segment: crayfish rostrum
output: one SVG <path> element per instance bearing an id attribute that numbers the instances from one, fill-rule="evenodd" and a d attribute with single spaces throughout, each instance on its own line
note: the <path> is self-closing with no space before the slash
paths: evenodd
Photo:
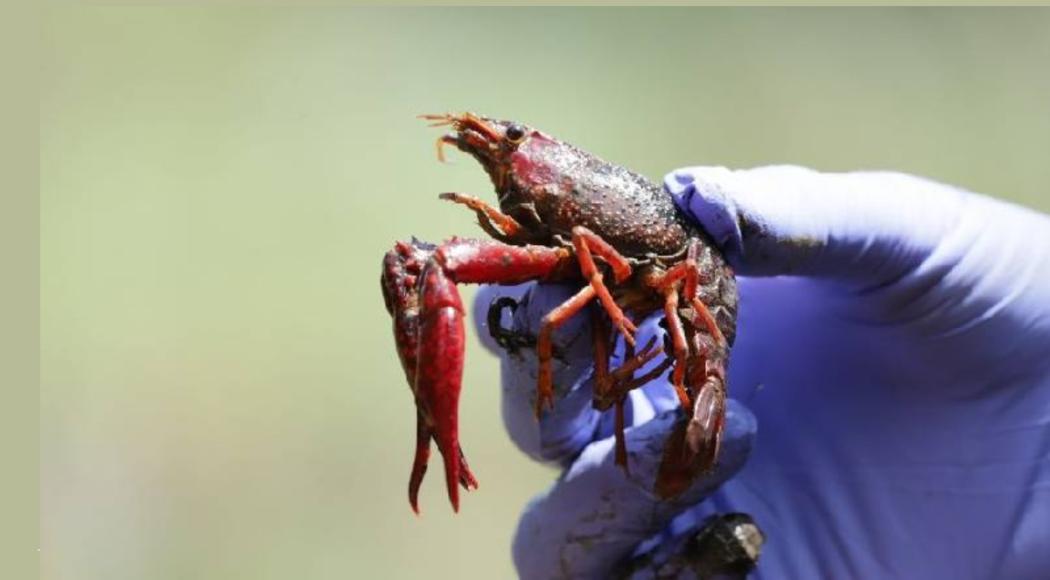
<path id="1" fill-rule="evenodd" d="M 448 126 L 453 130 L 437 139 L 438 157 L 443 160 L 443 147 L 449 144 L 475 157 L 490 176 L 498 195 L 499 209 L 463 193 L 444 193 L 441 198 L 470 208 L 492 240 L 453 238 L 437 246 L 418 241 L 400 242 L 385 256 L 381 283 L 387 308 L 392 316 L 396 344 L 417 408 L 417 447 L 409 483 L 409 500 L 418 514 L 418 493 L 434 438 L 443 457 L 448 492 L 453 508 L 458 510 L 458 485 L 470 490 L 477 486 L 458 441 L 458 404 L 464 361 L 464 310 L 456 285 L 462 283 L 515 284 L 532 281 L 578 284 L 578 292 L 545 316 L 533 343 L 539 364 L 536 404 L 537 416 L 553 404 L 552 333 L 581 310 L 593 317 L 594 406 L 601 410 L 616 409 L 616 463 L 628 468 L 624 436 L 624 403 L 629 391 L 670 372 L 669 378 L 685 411 L 665 447 L 654 490 L 661 497 L 675 497 L 716 462 L 724 421 L 726 392 L 725 369 L 735 330 L 737 294 L 733 273 L 706 234 L 678 213 L 670 196 L 650 180 L 526 125 L 466 113 L 422 116 L 437 126 Z M 634 345 L 635 321 L 662 311 L 663 344 Z M 610 369 L 609 358 L 617 333 L 624 339 L 625 356 L 619 368 Z M 662 352 L 668 356 L 638 377 L 634 375 Z"/>

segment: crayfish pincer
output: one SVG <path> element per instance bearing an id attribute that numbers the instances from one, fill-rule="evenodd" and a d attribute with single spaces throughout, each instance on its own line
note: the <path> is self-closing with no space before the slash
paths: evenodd
<path id="1" fill-rule="evenodd" d="M 624 401 L 630 391 L 667 373 L 686 413 L 666 443 L 654 491 L 663 498 L 681 494 L 698 475 L 711 469 L 717 459 L 723 427 L 726 401 L 725 368 L 735 329 L 737 293 L 733 272 L 705 233 L 678 213 L 670 196 L 650 180 L 526 125 L 467 113 L 423 116 L 452 130 L 437 139 L 438 158 L 448 144 L 475 157 L 490 176 L 498 196 L 499 208 L 462 193 L 445 193 L 441 198 L 471 209 L 492 239 L 479 240 L 455 238 L 434 246 L 417 240 L 397 243 L 385 256 L 381 283 L 402 366 L 416 402 L 417 446 L 409 483 L 409 501 L 418 513 L 418 490 L 427 467 L 432 438 L 443 456 L 448 494 L 454 510 L 458 510 L 458 486 L 471 489 L 477 486 L 458 441 L 458 403 L 464 362 L 464 309 L 456 286 L 461 283 L 516 284 L 531 281 L 577 284 L 580 290 L 544 317 L 534 346 L 539 365 L 536 404 L 537 416 L 553 405 L 552 333 L 581 310 L 594 319 L 594 407 L 616 411 L 616 462 L 626 469 L 627 455 L 624 440 Z M 661 311 L 666 338 L 635 348 L 635 322 Z M 617 336 L 623 337 L 626 355 L 620 367 L 610 370 L 609 357 Z M 662 352 L 667 358 L 638 377 L 636 372 Z"/>

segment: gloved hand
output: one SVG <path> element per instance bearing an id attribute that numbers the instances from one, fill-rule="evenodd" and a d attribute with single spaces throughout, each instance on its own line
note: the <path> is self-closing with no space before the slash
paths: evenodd
<path id="1" fill-rule="evenodd" d="M 570 387 L 558 393 L 554 410 L 537 423 L 532 415 L 535 380 L 535 352 L 525 347 L 509 353 L 488 342 L 502 356 L 503 418 L 513 441 L 526 453 L 539 460 L 559 462 L 567 468 L 554 486 L 531 502 L 522 517 L 513 546 L 514 562 L 523 578 L 606 578 L 645 551 L 657 567 L 708 514 L 732 511 L 751 513 L 768 537 L 754 578 L 1039 578 L 1050 570 L 1050 263 L 1050 219 L 1036 212 L 914 177 L 891 173 L 822 174 L 798 167 L 773 167 L 744 171 L 693 167 L 668 174 L 664 185 L 684 212 L 710 233 L 739 273 L 740 311 L 728 379 L 730 395 L 750 407 L 731 401 L 719 468 L 674 502 L 659 502 L 649 491 L 676 403 L 668 383 L 659 380 L 632 394 L 628 436 L 630 476 L 613 466 L 611 421 L 590 408 L 588 317 L 578 317 L 556 336 L 564 361 L 557 369 L 556 384 Z M 524 298 L 509 324 L 534 333 L 541 315 L 569 295 L 563 287 L 530 285 L 511 289 L 491 287 L 480 293 L 474 320 L 483 323 L 489 302 L 499 294 Z M 651 320 L 639 329 L 639 344 L 659 330 Z M 636 577 L 653 577 L 651 568 L 634 573 Z"/>

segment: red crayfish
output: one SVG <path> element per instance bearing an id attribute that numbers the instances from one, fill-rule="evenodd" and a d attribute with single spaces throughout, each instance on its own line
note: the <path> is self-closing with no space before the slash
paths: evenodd
<path id="1" fill-rule="evenodd" d="M 418 513 L 418 490 L 427 467 L 432 438 L 443 456 L 448 494 L 454 509 L 458 511 L 458 485 L 469 490 L 477 486 L 458 441 L 458 404 L 464 361 L 464 310 L 456 285 L 461 283 L 516 284 L 528 281 L 578 283 L 578 293 L 545 315 L 534 344 L 539 366 L 536 405 L 537 416 L 553 404 L 553 330 L 586 308 L 593 318 L 594 372 L 594 406 L 601 410 L 616 408 L 616 462 L 626 469 L 627 455 L 624 440 L 624 402 L 629 392 L 667 372 L 685 413 L 666 445 L 654 489 L 660 497 L 674 497 L 716 462 L 725 415 L 725 366 L 735 331 L 737 292 L 733 273 L 706 234 L 678 213 L 670 196 L 646 178 L 525 125 L 466 113 L 422 116 L 437 126 L 450 126 L 452 131 L 437 139 L 438 157 L 443 160 L 443 146 L 452 145 L 476 158 L 488 173 L 498 194 L 499 208 L 461 193 L 444 193 L 439 197 L 470 208 L 492 240 L 453 238 L 437 246 L 418 241 L 399 242 L 384 257 L 381 283 L 401 362 L 417 406 L 417 446 L 409 483 L 410 506 Z M 635 348 L 635 321 L 662 310 L 663 342 Z M 624 363 L 610 370 L 610 349 L 615 345 L 613 329 L 625 340 Z M 634 374 L 662 351 L 668 357 L 640 376 Z"/>

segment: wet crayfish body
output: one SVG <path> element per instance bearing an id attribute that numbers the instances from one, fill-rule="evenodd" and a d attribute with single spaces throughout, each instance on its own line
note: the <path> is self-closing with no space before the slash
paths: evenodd
<path id="1" fill-rule="evenodd" d="M 447 192 L 440 197 L 470 208 L 492 240 L 451 239 L 437 246 L 418 241 L 398 242 L 384 259 L 382 286 L 387 308 L 394 320 L 395 341 L 417 407 L 417 447 L 409 484 L 409 499 L 414 510 L 433 438 L 443 456 L 450 502 L 458 510 L 458 486 L 470 489 L 477 485 L 458 442 L 458 401 L 463 371 L 464 309 L 455 285 L 462 283 L 516 284 L 528 281 L 576 283 L 579 292 L 545 316 L 537 337 L 527 337 L 538 355 L 537 416 L 553 404 L 553 331 L 582 310 L 592 317 L 594 356 L 594 406 L 601 410 L 616 409 L 616 463 L 628 467 L 624 436 L 624 402 L 629 392 L 667 373 L 686 413 L 666 445 L 655 487 L 661 497 L 674 497 L 716 462 L 723 428 L 726 396 L 725 369 L 735 330 L 737 295 L 734 274 L 707 236 L 678 213 L 670 196 L 650 180 L 522 124 L 466 114 L 424 116 L 453 130 L 438 139 L 438 157 L 443 158 L 443 146 L 452 145 L 476 158 L 491 177 L 498 196 L 499 209 L 468 195 Z M 663 343 L 634 344 L 635 322 L 662 311 Z M 612 370 L 608 360 L 618 334 L 625 343 L 624 363 Z M 664 352 L 666 359 L 637 377 L 635 372 Z"/>

